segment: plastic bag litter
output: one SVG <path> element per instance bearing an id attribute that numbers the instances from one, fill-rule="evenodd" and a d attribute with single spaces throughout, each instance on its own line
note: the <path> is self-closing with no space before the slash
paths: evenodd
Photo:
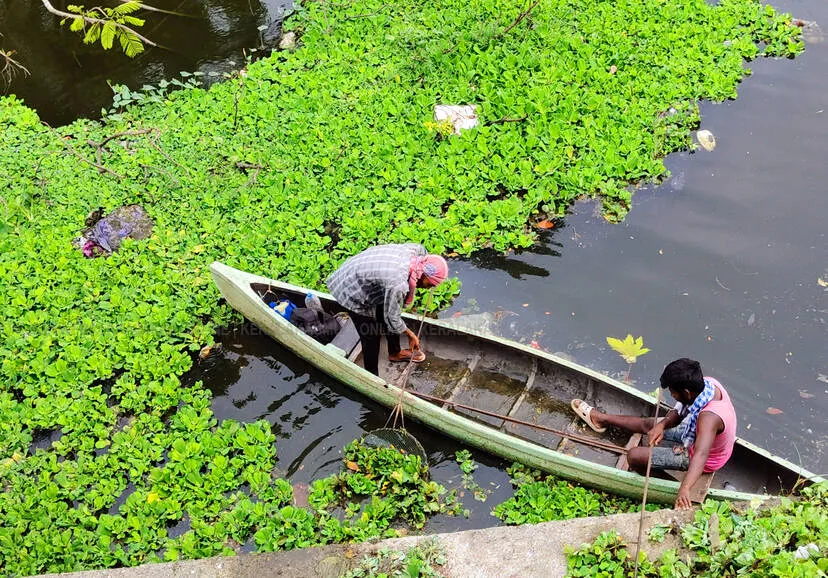
<path id="1" fill-rule="evenodd" d="M 704 129 L 697 131 L 696 136 L 699 143 L 705 150 L 710 151 L 714 150 L 716 146 L 716 141 L 715 137 L 711 131 Z"/>
<path id="2" fill-rule="evenodd" d="M 813 554 L 818 556 L 819 552 L 819 547 L 814 543 L 810 543 L 803 546 L 798 547 L 794 554 L 794 559 L 809 559 Z"/>
<path id="3" fill-rule="evenodd" d="M 454 134 L 459 135 L 462 130 L 470 129 L 476 127 L 479 121 L 476 112 L 476 105 L 435 105 L 434 110 L 434 120 L 438 122 L 447 119 L 451 121 L 454 126 Z"/>
<path id="4" fill-rule="evenodd" d="M 140 240 L 148 238 L 152 233 L 153 222 L 141 205 L 127 205 L 115 209 L 107 215 L 93 222 L 79 237 L 74 240 L 75 245 L 82 249 L 85 256 L 92 257 L 117 251 L 123 239 L 128 237 L 133 239 Z"/>

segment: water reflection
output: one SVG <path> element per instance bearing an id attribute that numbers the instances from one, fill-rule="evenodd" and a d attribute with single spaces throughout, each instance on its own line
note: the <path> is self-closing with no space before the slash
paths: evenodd
<path id="1" fill-rule="evenodd" d="M 544 268 L 532 265 L 520 259 L 519 255 L 526 251 L 518 251 L 504 254 L 491 250 L 484 250 L 475 253 L 469 257 L 469 262 L 478 268 L 488 270 L 499 270 L 507 272 L 512 278 L 520 280 L 525 276 L 548 277 L 550 272 Z M 563 246 L 553 241 L 548 235 L 547 243 L 533 247 L 527 252 L 555 257 L 560 257 L 560 252 L 554 248 Z"/>

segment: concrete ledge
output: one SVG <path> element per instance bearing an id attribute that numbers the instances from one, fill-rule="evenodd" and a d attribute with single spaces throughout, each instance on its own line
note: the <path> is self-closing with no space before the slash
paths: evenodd
<path id="1" fill-rule="evenodd" d="M 633 554 L 639 531 L 640 513 L 577 519 L 514 527 L 499 527 L 430 536 L 415 536 L 372 543 L 329 546 L 299 550 L 144 565 L 136 567 L 40 576 L 75 578 L 252 578 L 272 577 L 309 578 L 334 578 L 357 565 L 364 556 L 372 555 L 382 547 L 404 551 L 422 541 L 436 538 L 446 553 L 447 564 L 442 568 L 446 576 L 453 578 L 563 577 L 566 572 L 565 545 L 576 547 L 593 540 L 601 532 L 614 529 L 626 540 Z M 663 510 L 645 514 L 642 550 L 652 559 L 665 550 L 679 545 L 676 537 L 668 535 L 662 544 L 647 541 L 647 531 L 654 525 L 674 522 L 683 523 L 694 520 L 694 511 Z"/>

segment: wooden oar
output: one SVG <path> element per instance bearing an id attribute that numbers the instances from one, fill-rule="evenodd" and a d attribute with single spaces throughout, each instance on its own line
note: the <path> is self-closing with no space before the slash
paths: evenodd
<path id="1" fill-rule="evenodd" d="M 410 390 L 406 392 L 426 400 L 445 404 L 453 407 L 471 411 L 513 423 L 548 432 L 564 437 L 582 444 L 617 453 L 624 454 L 628 452 L 626 448 L 607 442 L 591 438 L 570 432 L 566 432 L 549 427 L 520 420 L 478 408 L 473 407 Z"/>

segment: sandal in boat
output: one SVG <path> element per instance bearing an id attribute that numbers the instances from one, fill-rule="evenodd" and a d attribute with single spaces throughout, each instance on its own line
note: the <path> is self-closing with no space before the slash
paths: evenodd
<path id="1" fill-rule="evenodd" d="M 398 357 L 394 358 L 389 356 L 389 360 L 393 362 L 407 362 L 412 361 L 416 363 L 419 363 L 425 360 L 426 358 L 425 354 L 420 350 L 412 351 L 408 349 L 404 349 L 397 353 Z"/>
<path id="2" fill-rule="evenodd" d="M 582 400 L 578 399 L 573 399 L 571 402 L 571 406 L 573 410 L 591 429 L 598 433 L 602 433 L 606 431 L 606 427 L 597 427 L 591 418 L 591 412 L 594 408 Z"/>

